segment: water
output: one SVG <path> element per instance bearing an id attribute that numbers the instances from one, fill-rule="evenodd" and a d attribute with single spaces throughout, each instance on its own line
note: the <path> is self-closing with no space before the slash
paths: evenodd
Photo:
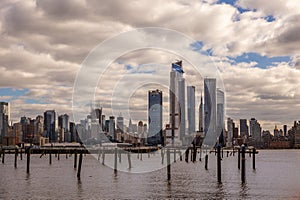
<path id="1" fill-rule="evenodd" d="M 0 164 L 0 199 L 124 199 L 183 198 L 218 199 L 300 199 L 300 150 L 261 150 L 256 157 L 256 170 L 252 171 L 252 158 L 246 155 L 246 184 L 241 184 L 240 172 L 237 168 L 237 156 L 227 158 L 225 153 L 222 163 L 222 184 L 217 183 L 215 164 L 216 158 L 213 153 L 209 155 L 209 170 L 204 170 L 204 162 L 188 163 L 178 161 L 171 166 L 171 181 L 168 185 L 167 178 L 166 167 L 153 172 L 136 174 L 123 172 L 114 173 L 112 169 L 104 166 L 93 157 L 89 155 L 83 157 L 83 161 L 81 177 L 81 181 L 77 181 L 76 172 L 73 168 L 73 157 L 66 158 L 62 154 L 59 161 L 52 156 L 52 165 L 49 165 L 48 157 L 39 158 L 39 155 L 32 155 L 31 160 L 30 175 L 26 175 L 26 158 L 22 160 L 18 159 L 18 168 L 14 169 L 14 154 L 6 155 L 5 160 L 5 164 Z M 125 155 L 121 162 L 128 163 Z M 145 154 L 142 159 L 146 161 L 148 158 Z M 132 164 L 134 168 L 134 162 Z"/>

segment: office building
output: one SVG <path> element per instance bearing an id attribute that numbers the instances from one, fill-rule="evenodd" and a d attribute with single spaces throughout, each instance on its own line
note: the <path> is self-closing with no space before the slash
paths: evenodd
<path id="1" fill-rule="evenodd" d="M 193 134 L 195 131 L 195 86 L 187 86 L 187 102 L 188 120 L 188 132 L 189 134 Z"/>
<path id="2" fill-rule="evenodd" d="M 217 115 L 216 94 L 216 79 L 214 78 L 205 78 L 204 81 L 204 110 L 205 114 L 204 119 L 204 125 L 205 139 L 204 141 L 206 145 L 213 146 L 217 141 L 217 136 L 218 138 L 216 127 Z"/>
<path id="3" fill-rule="evenodd" d="M 148 121 L 149 127 L 147 140 L 148 144 L 153 145 L 162 144 L 163 140 L 162 135 L 162 108 L 163 110 L 162 103 L 162 91 L 158 90 L 153 90 L 148 92 Z"/>
<path id="4" fill-rule="evenodd" d="M 55 110 L 48 110 L 44 112 L 44 131 L 46 135 L 47 138 L 49 138 L 49 142 L 57 142 L 56 127 L 56 115 Z"/>
<path id="5" fill-rule="evenodd" d="M 114 116 L 110 116 L 109 119 L 109 134 L 113 140 L 116 140 L 115 127 L 115 120 Z"/>
<path id="6" fill-rule="evenodd" d="M 249 136 L 249 132 L 247 123 L 247 119 L 240 119 L 240 136 L 243 138 L 248 138 Z"/>
<path id="7" fill-rule="evenodd" d="M 1 145 L 3 143 L 2 139 L 7 136 L 8 136 L 8 132 L 10 117 L 10 104 L 6 102 L 0 102 L 0 143 Z"/>
<path id="8" fill-rule="evenodd" d="M 223 131 L 225 126 L 224 121 L 224 109 L 225 99 L 224 92 L 220 89 L 218 87 L 217 92 L 217 125 L 217 136 L 219 136 Z M 232 141 L 233 133 L 232 131 L 231 134 L 227 134 L 225 137 L 228 141 Z"/>
<path id="9" fill-rule="evenodd" d="M 199 126 L 199 131 L 202 132 L 204 131 L 203 118 L 203 101 L 202 92 L 201 94 L 201 98 L 199 108 L 199 124 L 198 128 Z"/>

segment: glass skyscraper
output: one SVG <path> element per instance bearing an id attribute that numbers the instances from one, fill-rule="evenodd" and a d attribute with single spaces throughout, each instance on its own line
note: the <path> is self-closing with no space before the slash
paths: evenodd
<path id="1" fill-rule="evenodd" d="M 158 90 L 153 90 L 148 92 L 148 123 L 149 125 L 147 142 L 152 145 L 161 144 L 163 145 L 162 130 L 162 91 Z"/>

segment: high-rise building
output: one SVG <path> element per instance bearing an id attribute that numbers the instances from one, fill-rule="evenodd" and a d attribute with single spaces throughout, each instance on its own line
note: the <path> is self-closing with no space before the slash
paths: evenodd
<path id="1" fill-rule="evenodd" d="M 285 138 L 287 135 L 287 125 L 283 125 L 283 130 Z"/>
<path id="2" fill-rule="evenodd" d="M 71 140 L 69 130 L 69 115 L 65 114 L 64 115 L 60 115 L 58 118 L 58 126 L 62 131 L 61 130 L 61 135 L 58 136 L 60 142 L 69 142 Z"/>
<path id="3" fill-rule="evenodd" d="M 0 102 L 0 143 L 1 145 L 3 141 L 1 140 L 5 137 L 8 136 L 8 130 L 10 118 L 10 106 L 8 102 Z"/>
<path id="4" fill-rule="evenodd" d="M 46 134 L 46 138 L 47 137 L 49 138 L 49 142 L 57 142 L 56 127 L 56 115 L 55 110 L 48 110 L 44 112 L 44 130 Z"/>
<path id="5" fill-rule="evenodd" d="M 78 142 L 78 135 L 76 129 L 75 123 L 74 122 L 70 122 L 69 124 L 70 130 L 71 141 L 69 142 Z"/>
<path id="6" fill-rule="evenodd" d="M 257 120 L 255 118 L 251 118 L 250 123 L 250 131 L 252 138 L 253 146 L 258 147 L 260 147 L 261 143 L 261 127 Z"/>
<path id="7" fill-rule="evenodd" d="M 233 119 L 229 118 L 227 120 L 227 133 L 228 137 L 226 146 L 227 146 L 231 147 L 233 142 L 233 138 L 232 140 L 234 133 L 235 125 L 233 121 Z"/>
<path id="8" fill-rule="evenodd" d="M 217 136 L 219 136 L 222 132 L 223 131 L 225 126 L 224 121 L 224 109 L 225 99 L 224 92 L 220 89 L 218 87 L 217 92 L 217 130 Z M 228 134 L 224 137 L 228 140 L 226 141 L 232 141 L 232 138 L 233 134 Z"/>
<path id="9" fill-rule="evenodd" d="M 240 136 L 243 137 L 249 137 L 249 132 L 247 123 L 247 119 L 240 119 Z"/>
<path id="10" fill-rule="evenodd" d="M 202 92 L 201 94 L 201 98 L 199 108 L 199 131 L 202 132 L 204 131 L 203 116 L 203 109 L 204 109 L 203 105 L 203 101 Z"/>
<path id="11" fill-rule="evenodd" d="M 124 130 L 124 118 L 122 116 L 118 116 L 120 117 L 117 117 L 117 132 L 119 133 L 123 133 L 124 132 L 123 128 Z"/>
<path id="12" fill-rule="evenodd" d="M 179 139 L 183 140 L 183 136 L 185 135 L 185 80 L 183 77 L 182 61 L 177 61 L 179 62 L 172 63 L 172 69 L 170 73 L 170 80 L 169 95 L 170 101 L 169 99 L 170 107 L 170 121 L 171 139 L 174 145 L 174 141 Z"/>
<path id="13" fill-rule="evenodd" d="M 216 79 L 214 78 L 205 78 L 204 81 L 204 109 L 205 115 L 204 119 L 204 123 L 205 141 L 204 139 L 205 144 L 212 146 L 216 143 L 218 135 L 217 134 L 216 126 L 217 116 L 216 93 Z"/>
<path id="14" fill-rule="evenodd" d="M 187 86 L 187 101 L 188 119 L 188 130 L 189 134 L 191 134 L 195 132 L 195 86 Z"/>
<path id="15" fill-rule="evenodd" d="M 34 138 L 33 142 L 36 144 L 38 144 L 40 141 L 40 139 L 44 131 L 44 120 L 43 116 L 39 115 L 38 115 L 35 120 L 34 123 Z"/>
<path id="16" fill-rule="evenodd" d="M 112 138 L 114 141 L 116 139 L 115 128 L 115 120 L 114 116 L 110 116 L 109 119 L 109 134 Z"/>
<path id="17" fill-rule="evenodd" d="M 156 145 L 157 144 L 162 144 L 163 141 L 162 134 L 162 91 L 158 90 L 153 90 L 148 92 L 148 123 L 149 125 L 148 136 L 147 140 L 148 144 Z"/>

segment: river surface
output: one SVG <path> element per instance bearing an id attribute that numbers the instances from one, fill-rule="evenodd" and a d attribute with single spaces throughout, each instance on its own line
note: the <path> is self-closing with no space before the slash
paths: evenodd
<path id="1" fill-rule="evenodd" d="M 242 184 L 237 162 L 237 155 L 227 157 L 225 153 L 222 162 L 222 184 L 217 183 L 216 170 L 216 158 L 214 154 L 209 154 L 209 159 L 208 170 L 204 170 L 204 161 L 200 162 L 198 157 L 195 163 L 190 162 L 188 163 L 179 160 L 171 165 L 171 181 L 167 182 L 167 171 L 165 167 L 157 170 L 144 173 L 137 173 L 119 172 L 115 174 L 112 168 L 101 165 L 102 161 L 90 155 L 83 156 L 83 161 L 81 175 L 81 179 L 77 180 L 76 171 L 73 167 L 74 158 L 61 155 L 59 160 L 52 155 L 52 165 L 49 165 L 48 156 L 31 155 L 30 175 L 26 174 L 26 158 L 23 154 L 23 160 L 18 159 L 18 168 L 14 169 L 14 155 L 5 155 L 5 164 L 0 163 L 0 199 L 150 199 L 175 198 L 180 199 L 184 198 L 201 199 L 300 199 L 300 150 L 260 150 L 256 157 L 256 170 L 252 170 L 252 159 L 246 154 L 246 183 Z M 160 156 L 158 153 L 149 157 L 147 154 L 143 155 L 142 162 L 136 155 L 132 155 L 132 171 L 138 167 L 138 161 L 151 165 L 149 161 L 155 157 L 160 160 Z M 127 156 L 123 154 L 121 163 L 118 163 L 118 167 L 128 166 Z M 107 166 L 114 159 L 107 155 L 106 158 Z"/>

